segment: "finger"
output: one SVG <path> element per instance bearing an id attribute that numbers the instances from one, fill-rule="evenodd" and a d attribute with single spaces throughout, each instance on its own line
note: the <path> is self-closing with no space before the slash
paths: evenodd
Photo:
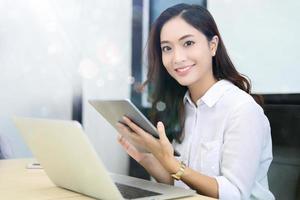
<path id="1" fill-rule="evenodd" d="M 120 135 L 119 139 L 118 137 L 118 142 L 122 145 L 124 145 L 127 140 L 123 137 L 125 136 Z"/>
<path id="2" fill-rule="evenodd" d="M 130 128 L 129 128 L 121 123 L 119 123 L 118 122 L 117 127 L 119 129 L 120 135 L 123 137 L 119 139 L 121 140 L 119 140 L 122 145 L 124 144 L 124 141 L 127 141 L 127 143 L 129 138 L 132 142 L 140 144 L 142 140 L 143 142 L 143 140 L 140 135 L 136 134 L 136 133 L 131 131 Z"/>
<path id="3" fill-rule="evenodd" d="M 126 134 L 130 134 L 133 133 L 131 129 L 123 124 L 118 122 L 116 125 L 116 127 L 118 131 L 118 132 Z"/>
<path id="4" fill-rule="evenodd" d="M 120 134 L 117 135 L 117 140 L 120 142 L 122 139 L 122 135 Z"/>
<path id="5" fill-rule="evenodd" d="M 138 162 L 142 159 L 142 154 L 128 141 L 123 137 L 121 135 L 120 140 L 118 140 L 121 145 L 126 152 L 134 159 Z"/>
<path id="6" fill-rule="evenodd" d="M 168 141 L 168 139 L 165 132 L 165 128 L 162 122 L 160 120 L 157 124 L 157 128 L 159 135 L 160 140 L 164 141 Z"/>
<path id="7" fill-rule="evenodd" d="M 120 144 L 123 145 L 123 143 L 124 139 L 122 135 L 118 134 L 118 139 L 117 139 Z"/>
<path id="8" fill-rule="evenodd" d="M 125 150 L 128 151 L 129 148 L 131 144 L 123 137 L 121 136 L 118 141 Z"/>
<path id="9" fill-rule="evenodd" d="M 122 129 L 127 127 L 123 124 L 119 122 L 117 122 L 116 125 L 116 127 Z"/>
<path id="10" fill-rule="evenodd" d="M 124 115 L 123 119 L 128 126 L 136 133 L 142 136 L 146 136 L 147 135 L 145 131 L 141 128 L 138 126 L 128 118 L 125 116 Z"/>

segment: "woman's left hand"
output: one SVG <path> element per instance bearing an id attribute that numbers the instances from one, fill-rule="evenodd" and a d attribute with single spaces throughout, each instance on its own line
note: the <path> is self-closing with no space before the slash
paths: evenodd
<path id="1" fill-rule="evenodd" d="M 128 134 L 131 139 L 132 140 L 139 145 L 144 147 L 147 151 L 151 152 L 168 172 L 172 173 L 177 171 L 179 167 L 179 161 L 177 161 L 173 155 L 174 151 L 174 150 L 166 135 L 164 126 L 162 122 L 158 122 L 157 125 L 157 131 L 159 135 L 159 138 L 157 139 L 150 134 L 145 131 L 133 122 L 128 118 L 124 116 L 123 119 L 125 123 L 129 126 L 131 130 L 131 134 Z M 124 128 L 127 128 L 124 126 L 123 124 Z"/>

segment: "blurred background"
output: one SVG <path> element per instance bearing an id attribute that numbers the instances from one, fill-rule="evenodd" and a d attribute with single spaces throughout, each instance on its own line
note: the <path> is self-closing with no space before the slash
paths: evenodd
<path id="1" fill-rule="evenodd" d="M 260 94 L 265 98 L 264 110 L 271 123 L 274 159 L 269 172 L 270 187 L 277 199 L 300 199 L 300 64 L 298 46 L 300 46 L 300 28 L 298 24 L 300 20 L 300 1 L 294 0 L 281 1 L 277 0 L 243 0 L 188 0 L 184 1 L 174 0 L 50 0 L 0 0 L 0 150 L 0 158 L 5 159 L 32 157 L 31 153 L 12 122 L 12 116 L 36 117 L 75 120 L 80 122 L 106 167 L 113 172 L 145 178 L 150 176 L 125 154 L 117 142 L 117 132 L 86 102 L 90 99 L 106 99 L 129 98 L 146 114 L 150 106 L 147 100 L 147 90 L 141 94 L 136 89 L 146 79 L 147 67 L 145 60 L 145 48 L 150 25 L 164 9 L 181 2 L 202 5 L 211 12 L 215 19 L 229 53 L 239 71 L 251 78 L 254 93 Z"/>

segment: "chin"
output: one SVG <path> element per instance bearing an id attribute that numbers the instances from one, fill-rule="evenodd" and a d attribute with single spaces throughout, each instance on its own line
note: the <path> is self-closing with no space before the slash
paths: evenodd
<path id="1" fill-rule="evenodd" d="M 175 80 L 182 86 L 186 86 L 187 87 L 193 83 L 191 81 L 183 80 Z"/>
<path id="2" fill-rule="evenodd" d="M 197 78 L 193 76 L 191 76 L 179 77 L 175 75 L 171 77 L 174 77 L 172 78 L 176 80 L 176 82 L 182 86 L 186 86 L 187 87 L 191 85 L 196 82 L 197 82 Z"/>

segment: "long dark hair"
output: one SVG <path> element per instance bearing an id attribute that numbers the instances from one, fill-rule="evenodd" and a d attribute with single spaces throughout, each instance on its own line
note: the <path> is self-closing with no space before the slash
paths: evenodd
<path id="1" fill-rule="evenodd" d="M 218 36 L 219 41 L 216 53 L 213 59 L 213 75 L 218 80 L 224 79 L 228 80 L 245 92 L 250 93 L 251 86 L 248 79 L 237 71 L 228 55 L 214 19 L 207 9 L 197 5 L 178 4 L 165 10 L 157 19 L 152 26 L 151 29 L 148 41 L 148 62 L 149 68 L 147 80 L 144 84 L 150 83 L 152 91 L 151 97 L 152 105 L 150 116 L 151 120 L 155 125 L 159 120 L 164 122 L 169 139 L 175 139 L 178 143 L 182 142 L 184 136 L 183 131 L 185 114 L 184 111 L 183 97 L 187 90 L 187 86 L 182 86 L 174 79 L 169 75 L 162 63 L 162 55 L 160 41 L 160 35 L 163 25 L 171 19 L 179 16 L 189 24 L 204 34 L 209 42 L 214 36 Z M 162 111 L 157 110 L 156 106 L 158 102 L 163 102 L 167 107 Z"/>

